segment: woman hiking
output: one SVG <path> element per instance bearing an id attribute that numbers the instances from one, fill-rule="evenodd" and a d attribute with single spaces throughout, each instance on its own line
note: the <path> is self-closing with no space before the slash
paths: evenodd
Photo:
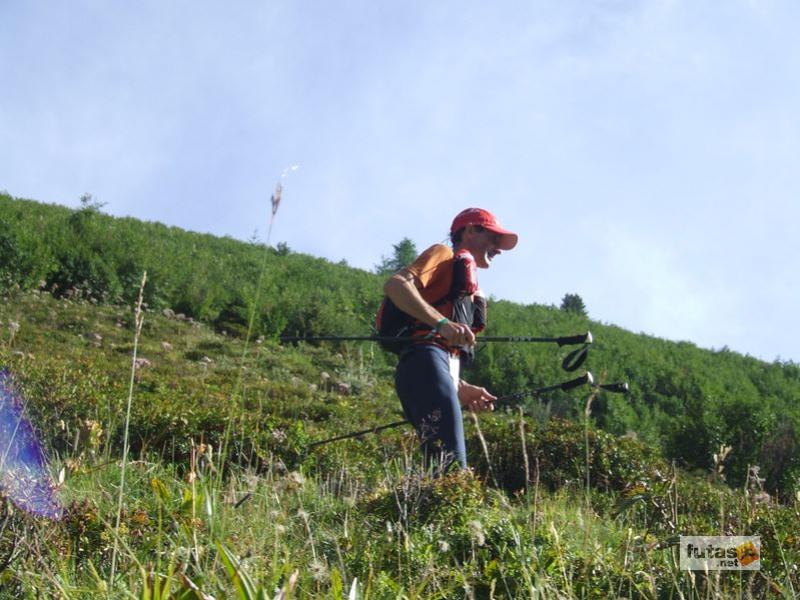
<path id="1" fill-rule="evenodd" d="M 518 235 L 502 228 L 493 214 L 480 208 L 469 208 L 458 214 L 453 221 L 450 230 L 451 247 L 444 244 L 435 244 L 427 249 L 411 264 L 391 276 L 384 286 L 386 297 L 378 316 L 380 330 L 382 320 L 401 318 L 407 324 L 402 333 L 419 339 L 403 346 L 396 371 L 395 384 L 406 418 L 413 424 L 419 436 L 427 464 L 442 473 L 456 463 L 463 469 L 467 468 L 461 406 L 474 411 L 493 410 L 496 397 L 483 388 L 464 382 L 459 376 L 461 357 L 471 354 L 475 341 L 475 334 L 483 329 L 486 323 L 486 301 L 477 283 L 476 268 L 488 269 L 496 255 L 516 247 Z"/>

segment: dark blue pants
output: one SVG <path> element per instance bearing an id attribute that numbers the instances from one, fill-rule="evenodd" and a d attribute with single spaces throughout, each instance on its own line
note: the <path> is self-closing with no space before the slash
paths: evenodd
<path id="1" fill-rule="evenodd" d="M 401 356 L 396 371 L 395 384 L 406 418 L 413 424 L 421 440 L 421 446 L 428 464 L 443 472 L 457 461 L 462 469 L 467 467 L 462 414 L 456 388 L 450 374 L 449 354 L 441 347 L 431 344 L 417 344 L 412 346 Z"/>

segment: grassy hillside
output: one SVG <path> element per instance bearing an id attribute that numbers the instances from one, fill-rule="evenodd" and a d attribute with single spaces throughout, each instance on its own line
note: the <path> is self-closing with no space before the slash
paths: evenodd
<path id="1" fill-rule="evenodd" d="M 0 364 L 11 372 L 48 454 L 66 514 L 57 522 L 31 516 L 0 502 L 0 597 L 106 597 L 113 564 L 115 597 L 345 597 L 352 588 L 359 597 L 679 597 L 793 596 L 800 586 L 796 565 L 800 562 L 797 439 L 800 368 L 792 363 L 765 363 L 727 351 L 713 352 L 639 335 L 542 306 L 493 301 L 490 310 L 490 334 L 560 334 L 591 329 L 597 340 L 586 366 L 606 380 L 628 379 L 633 389 L 629 398 L 578 390 L 466 420 L 469 454 L 476 473 L 431 480 L 420 476 L 415 435 L 406 427 L 310 449 L 312 441 L 401 419 L 392 388 L 393 357 L 368 344 L 280 345 L 279 333 L 368 333 L 382 281 L 372 274 L 298 254 L 104 215 L 88 206 L 76 211 L 2 197 L 0 201 Z M 503 394 L 564 379 L 556 348 L 530 345 L 484 345 L 471 378 Z M 678 568 L 674 539 L 678 535 L 760 535 L 764 544 L 761 573 L 690 574 Z M 149 277 L 137 363 L 133 368 L 135 302 L 143 269 Z M 130 448 L 121 513 L 118 509 L 126 407 L 132 377 Z M 156 594 L 165 585 L 174 594 Z"/>
<path id="2" fill-rule="evenodd" d="M 398 404 L 390 389 L 390 368 L 375 361 L 369 350 L 355 345 L 337 348 L 283 347 L 268 341 L 245 348 L 245 341 L 155 310 L 145 314 L 132 406 L 132 444 L 119 531 L 116 524 L 122 433 L 132 356 L 132 310 L 30 292 L 7 296 L 0 311 L 4 331 L 0 360 L 13 374 L 52 459 L 51 469 L 66 510 L 59 522 L 28 516 L 4 501 L 0 515 L 0 587 L 3 596 L 105 597 L 115 538 L 118 543 L 114 597 L 152 597 L 159 586 L 169 586 L 176 597 L 201 598 L 193 586 L 215 597 L 253 597 L 235 587 L 245 574 L 271 597 L 281 590 L 296 597 L 344 597 L 352 587 L 360 597 L 580 597 L 637 596 L 641 597 L 761 595 L 770 590 L 789 597 L 800 583 L 793 566 L 800 560 L 798 504 L 776 506 L 765 498 L 757 481 L 738 489 L 675 469 L 639 440 L 608 435 L 587 422 L 537 419 L 510 412 L 467 419 L 468 447 L 477 476 L 456 475 L 439 480 L 420 478 L 414 433 L 402 428 L 309 450 L 308 442 L 398 419 Z M 722 534 L 762 535 L 763 571 L 746 577 L 727 573 L 718 578 L 690 577 L 678 568 L 671 540 L 678 534 Z M 559 400 L 584 406 L 588 396 L 580 390 Z"/>
<path id="3" fill-rule="evenodd" d="M 57 297 L 133 304 L 143 270 L 149 272 L 144 301 L 153 311 L 167 308 L 213 326 L 215 331 L 246 338 L 251 322 L 250 338 L 274 339 L 279 335 L 345 334 L 370 333 L 383 279 L 373 274 L 293 252 L 285 247 L 275 249 L 102 214 L 88 199 L 79 210 L 50 206 L 0 195 L 0 289 L 46 289 Z M 686 469 L 710 469 L 714 454 L 726 453 L 725 465 L 730 483 L 743 486 L 750 465 L 760 465 L 769 490 L 788 498 L 794 494 L 800 472 L 800 365 L 789 362 L 767 363 L 731 352 L 702 350 L 687 342 L 676 343 L 630 332 L 548 307 L 492 301 L 487 335 L 556 335 L 591 329 L 597 340 L 587 367 L 611 380 L 626 379 L 632 383 L 631 396 L 599 398 L 591 410 L 596 425 L 619 436 L 631 431 Z M 501 394 L 556 381 L 561 375 L 555 350 L 541 345 L 486 345 L 470 378 Z M 572 403 L 556 401 L 551 408 L 558 416 L 576 418 L 581 410 Z M 394 358 L 375 349 L 365 348 L 376 365 L 392 365 Z"/>

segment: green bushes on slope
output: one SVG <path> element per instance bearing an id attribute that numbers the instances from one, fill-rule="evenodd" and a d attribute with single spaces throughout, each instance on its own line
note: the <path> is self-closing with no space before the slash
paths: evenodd
<path id="1" fill-rule="evenodd" d="M 144 269 L 149 273 L 144 298 L 151 310 L 167 308 L 210 324 L 231 336 L 246 335 L 252 316 L 254 336 L 368 333 L 381 295 L 382 278 L 370 273 L 291 252 L 129 219 L 112 218 L 88 203 L 76 210 L 0 196 L 0 290 L 45 288 L 60 297 L 77 297 L 133 304 Z M 496 301 L 490 302 L 488 335 L 550 335 L 592 330 L 597 340 L 586 366 L 604 381 L 629 380 L 632 392 L 626 397 L 599 395 L 590 413 L 596 426 L 620 436 L 632 431 L 647 443 L 662 448 L 666 457 L 689 469 L 711 469 L 714 454 L 726 454 L 722 472 L 731 485 L 743 485 L 750 465 L 760 465 L 769 489 L 791 497 L 800 476 L 800 365 L 788 362 L 767 363 L 725 350 L 708 352 L 687 342 L 676 343 L 630 332 L 552 307 Z M 479 359 L 468 378 L 502 395 L 562 380 L 559 349 L 539 344 L 480 345 Z M 584 408 L 558 395 L 550 404 L 550 415 L 578 418 Z M 374 348 L 375 365 L 392 365 L 394 358 Z"/>

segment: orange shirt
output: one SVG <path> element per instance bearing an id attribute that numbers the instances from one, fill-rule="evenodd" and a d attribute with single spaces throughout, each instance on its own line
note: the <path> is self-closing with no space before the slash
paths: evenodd
<path id="1" fill-rule="evenodd" d="M 435 244 L 427 249 L 410 265 L 406 269 L 414 276 L 416 286 L 425 301 L 433 305 L 447 296 L 451 289 L 453 278 L 454 252 L 449 246 L 442 244 Z M 448 299 L 446 304 L 435 307 L 446 317 L 451 318 L 452 306 Z"/>
<path id="2" fill-rule="evenodd" d="M 414 278 L 414 283 L 423 299 L 434 307 L 445 317 L 449 319 L 454 319 L 453 298 L 450 297 L 455 276 L 455 264 L 457 260 L 463 260 L 459 253 L 455 253 L 449 246 L 442 244 L 436 244 L 426 249 L 411 265 L 405 268 Z M 470 287 L 470 293 L 477 289 L 477 282 L 474 278 L 474 259 L 468 254 L 471 264 L 467 267 L 468 273 L 461 275 L 467 279 L 462 283 Z M 457 348 L 450 348 L 439 335 L 431 339 L 426 339 L 424 343 L 433 343 L 443 347 L 453 354 L 457 354 L 461 351 Z M 423 337 L 429 334 L 430 328 L 417 321 L 419 328 L 413 335 Z"/>

